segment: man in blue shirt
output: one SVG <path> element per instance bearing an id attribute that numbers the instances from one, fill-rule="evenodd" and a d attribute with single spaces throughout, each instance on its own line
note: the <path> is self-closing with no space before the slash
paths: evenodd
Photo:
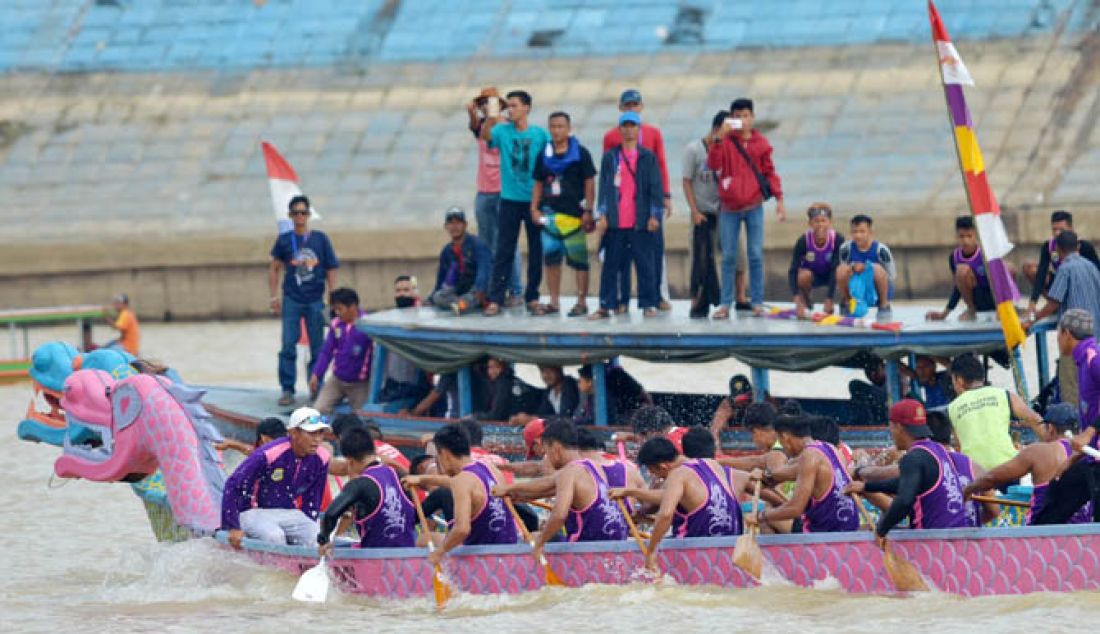
<path id="1" fill-rule="evenodd" d="M 499 117 L 488 119 L 482 127 L 482 138 L 489 146 L 501 150 L 501 195 L 497 241 L 488 303 L 485 309 L 485 315 L 496 315 L 503 300 L 516 250 L 521 224 L 525 230 L 528 247 L 527 280 L 525 299 L 529 312 L 542 315 L 544 311 L 538 301 L 543 259 L 540 226 L 536 225 L 529 210 L 534 184 L 533 173 L 538 155 L 550 141 L 550 134 L 543 128 L 528 123 L 532 102 L 531 95 L 524 91 L 513 91 L 507 94 L 508 110 Z"/>
<path id="2" fill-rule="evenodd" d="M 282 394 L 278 404 L 283 407 L 293 404 L 296 380 L 297 344 L 301 336 L 301 323 L 304 318 L 310 349 L 309 369 L 311 369 L 321 347 L 323 338 L 325 287 L 335 288 L 336 273 L 339 263 L 329 238 L 321 231 L 312 231 L 307 227 L 312 208 L 307 197 L 299 195 L 290 200 L 289 215 L 293 223 L 293 230 L 279 235 L 271 251 L 272 260 L 269 269 L 270 307 L 273 312 L 280 312 L 282 319 L 282 345 L 279 354 L 278 373 Z M 283 297 L 278 296 L 278 279 L 285 267 L 282 287 Z"/>

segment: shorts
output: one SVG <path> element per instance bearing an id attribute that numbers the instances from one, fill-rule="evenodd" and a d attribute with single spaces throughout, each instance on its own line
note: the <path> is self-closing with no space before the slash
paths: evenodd
<path id="1" fill-rule="evenodd" d="M 563 259 L 572 268 L 579 271 L 589 271 L 587 244 L 587 237 L 584 231 L 581 218 L 565 214 L 546 211 L 544 215 L 546 222 L 541 233 L 544 265 L 557 266 L 561 264 Z"/>
<path id="2" fill-rule="evenodd" d="M 809 269 L 803 268 L 800 270 L 810 270 L 813 274 L 811 285 L 811 289 L 830 286 L 829 274 L 820 274 Z"/>
<path id="3" fill-rule="evenodd" d="M 986 287 L 978 286 L 974 291 L 975 310 L 979 312 L 996 311 L 996 303 L 990 287 Z"/>

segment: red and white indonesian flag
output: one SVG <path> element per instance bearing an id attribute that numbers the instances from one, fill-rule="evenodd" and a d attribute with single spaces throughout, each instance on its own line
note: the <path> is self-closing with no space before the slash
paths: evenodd
<path id="1" fill-rule="evenodd" d="M 265 141 L 261 143 L 268 178 L 274 213 L 280 234 L 291 231 L 293 225 L 288 217 L 289 203 L 292 198 L 302 194 L 298 176 L 292 167 L 276 149 L 273 145 Z M 311 207 L 311 220 L 320 220 L 320 215 Z"/>

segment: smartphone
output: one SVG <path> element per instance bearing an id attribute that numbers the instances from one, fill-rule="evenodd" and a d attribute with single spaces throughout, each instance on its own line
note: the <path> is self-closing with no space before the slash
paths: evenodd
<path id="1" fill-rule="evenodd" d="M 726 118 L 725 123 L 733 130 L 741 130 L 743 127 L 743 121 L 738 118 Z"/>
<path id="2" fill-rule="evenodd" d="M 488 117 L 494 118 L 500 116 L 500 103 L 498 99 L 494 97 L 490 97 L 486 104 L 486 113 Z"/>

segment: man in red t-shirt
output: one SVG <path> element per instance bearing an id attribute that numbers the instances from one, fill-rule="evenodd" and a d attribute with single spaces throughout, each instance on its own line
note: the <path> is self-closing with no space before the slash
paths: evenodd
<path id="1" fill-rule="evenodd" d="M 747 232 L 746 246 L 750 276 L 750 299 L 755 315 L 763 312 L 764 273 L 763 266 L 763 204 L 769 198 L 774 197 L 777 202 L 776 212 L 780 222 L 786 219 L 781 182 L 772 160 L 772 147 L 764 135 L 754 129 L 754 107 L 751 99 L 740 98 L 731 102 L 730 117 L 720 130 L 708 153 L 707 166 L 717 173 L 720 203 L 719 228 L 722 255 L 720 307 L 711 317 L 715 319 L 728 319 L 730 306 L 734 299 L 734 279 L 738 243 L 741 225 L 745 224 Z"/>
<path id="2" fill-rule="evenodd" d="M 664 218 L 670 217 L 672 211 L 670 185 L 663 136 L 658 127 L 642 122 L 638 137 L 638 144 L 652 152 L 656 157 L 660 169 L 663 192 Z M 660 302 L 659 308 L 664 311 L 670 310 L 668 283 L 665 267 L 665 250 L 662 221 L 662 226 L 655 236 L 656 241 L 654 271 L 659 283 Z M 634 112 L 641 117 L 644 106 L 640 92 L 635 89 L 628 89 L 621 94 L 619 102 L 619 113 Z M 622 144 L 622 136 L 618 127 L 613 127 L 604 134 L 603 149 L 605 153 L 611 149 Z M 623 298 L 629 298 L 629 274 L 621 280 Z"/>

